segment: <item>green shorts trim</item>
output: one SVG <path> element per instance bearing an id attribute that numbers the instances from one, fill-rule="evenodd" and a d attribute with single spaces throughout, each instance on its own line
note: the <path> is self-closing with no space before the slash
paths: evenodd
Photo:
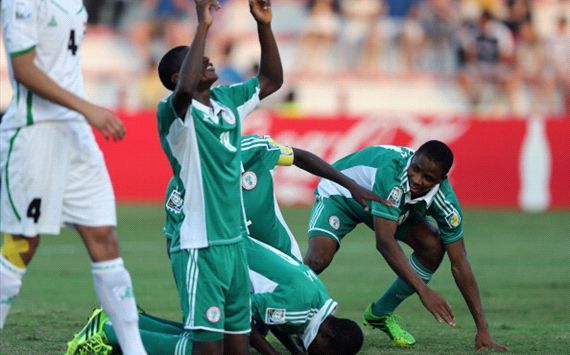
<path id="1" fill-rule="evenodd" d="M 243 241 L 237 243 L 214 246 L 197 249 L 186 249 L 171 254 L 171 264 L 179 296 L 185 329 L 193 330 L 191 337 L 193 341 L 213 341 L 222 339 L 224 333 L 235 334 L 248 334 L 250 330 L 250 321 L 251 317 L 249 289 L 249 279 L 247 259 Z"/>

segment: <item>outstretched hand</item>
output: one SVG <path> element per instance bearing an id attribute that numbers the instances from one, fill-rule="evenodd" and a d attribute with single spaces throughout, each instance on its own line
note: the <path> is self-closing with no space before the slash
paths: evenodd
<path id="1" fill-rule="evenodd" d="M 505 351 L 510 350 L 506 346 L 494 343 L 494 342 L 489 333 L 487 332 L 477 332 L 477 334 L 475 338 L 475 347 L 476 351 L 485 350 L 489 349 L 490 350 L 500 350 Z"/>
<path id="2" fill-rule="evenodd" d="M 419 296 L 424 306 L 431 312 L 435 319 L 439 322 L 446 322 L 450 327 L 455 327 L 455 318 L 452 311 L 450 306 L 444 297 L 435 292 L 428 288 L 426 292 Z"/>
<path id="3" fill-rule="evenodd" d="M 367 205 L 367 201 L 376 201 L 381 203 L 386 206 L 390 207 L 394 207 L 394 205 L 386 200 L 379 196 L 375 193 L 361 186 L 356 183 L 355 182 L 349 190 L 353 198 L 363 207 L 365 211 L 369 211 L 369 206 Z"/>
<path id="4" fill-rule="evenodd" d="M 197 14 L 199 23 L 205 25 L 209 27 L 213 22 L 213 18 L 211 10 L 219 10 L 221 7 L 218 2 L 218 0 L 195 0 Z"/>
<path id="5" fill-rule="evenodd" d="M 249 5 L 251 13 L 255 19 L 259 24 L 267 24 L 271 23 L 272 17 L 272 13 L 271 4 L 270 0 L 249 0 Z"/>

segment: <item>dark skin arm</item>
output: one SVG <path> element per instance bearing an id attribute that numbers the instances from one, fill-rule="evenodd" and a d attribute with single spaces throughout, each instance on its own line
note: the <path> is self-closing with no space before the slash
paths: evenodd
<path id="1" fill-rule="evenodd" d="M 508 350 L 505 346 L 494 343 L 489 331 L 482 306 L 478 286 L 473 272 L 467 257 L 464 240 L 460 240 L 446 246 L 447 253 L 451 263 L 451 270 L 456 283 L 465 300 L 475 322 L 477 329 L 477 334 L 475 340 L 475 350 L 487 349 Z"/>
<path id="2" fill-rule="evenodd" d="M 195 98 L 208 105 L 208 101 L 201 98 L 204 94 L 200 95 L 198 88 L 199 83 L 202 76 L 206 37 L 209 29 L 213 22 L 211 11 L 218 8 L 217 2 L 210 0 L 196 0 L 196 8 L 198 19 L 198 24 L 195 36 L 189 51 L 183 61 L 178 75 L 177 85 L 173 93 L 172 103 L 175 110 L 179 117 L 184 118 L 193 98 Z M 205 92 L 209 94 L 209 88 L 206 88 Z"/>
<path id="3" fill-rule="evenodd" d="M 433 315 L 438 322 L 444 322 L 453 327 L 455 326 L 455 320 L 451 308 L 445 299 L 440 295 L 429 288 L 413 270 L 400 246 L 395 238 L 395 234 L 397 227 L 397 223 L 386 219 L 374 216 L 374 225 L 376 240 L 376 246 L 378 250 L 395 273 L 415 289 L 419 296 L 423 304 Z"/>
<path id="4" fill-rule="evenodd" d="M 387 206 L 393 206 L 388 202 L 373 192 L 359 185 L 351 179 L 337 170 L 321 158 L 310 152 L 296 148 L 292 148 L 294 153 L 294 165 L 314 175 L 319 176 L 337 183 L 349 190 L 353 198 L 360 203 L 367 212 L 369 208 L 366 202 L 369 201 L 377 201 Z"/>
<path id="5" fill-rule="evenodd" d="M 250 339 L 250 345 L 260 353 L 264 355 L 280 355 L 273 347 L 257 329 L 252 322 L 251 328 Z"/>
<path id="6" fill-rule="evenodd" d="M 261 50 L 260 66 L 258 76 L 260 83 L 260 99 L 264 98 L 276 91 L 283 85 L 283 70 L 277 44 L 271 27 L 272 13 L 270 0 L 249 0 L 250 11 L 257 23 L 258 34 Z"/>

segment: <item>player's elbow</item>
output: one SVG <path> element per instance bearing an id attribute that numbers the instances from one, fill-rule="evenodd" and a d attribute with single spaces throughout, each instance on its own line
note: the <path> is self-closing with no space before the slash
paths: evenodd
<path id="1" fill-rule="evenodd" d="M 323 256 L 319 256 L 311 255 L 306 257 L 303 261 L 307 266 L 317 274 L 319 274 L 327 268 L 331 261 L 331 259 Z"/>

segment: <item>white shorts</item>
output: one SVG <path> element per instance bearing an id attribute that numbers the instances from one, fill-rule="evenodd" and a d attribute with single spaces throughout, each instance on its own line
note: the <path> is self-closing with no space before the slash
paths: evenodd
<path id="1" fill-rule="evenodd" d="M 115 201 L 111 183 L 102 154 L 87 123 L 79 121 L 51 121 L 40 123 L 14 130 L 0 131 L 0 161 L 1 175 L 0 182 L 0 231 L 7 233 L 32 237 L 38 234 L 59 234 L 62 225 L 102 226 L 116 226 Z"/>

